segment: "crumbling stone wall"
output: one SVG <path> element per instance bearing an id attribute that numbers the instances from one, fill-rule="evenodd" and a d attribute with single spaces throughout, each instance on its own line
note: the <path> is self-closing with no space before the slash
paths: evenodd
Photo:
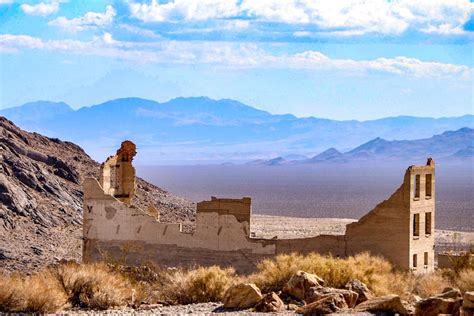
<path id="1" fill-rule="evenodd" d="M 397 191 L 387 200 L 379 204 L 371 211 L 356 222 L 347 225 L 345 238 L 347 246 L 347 255 L 352 255 L 364 251 L 369 251 L 374 254 L 383 256 L 399 267 L 405 269 L 410 269 L 417 272 L 425 272 L 434 270 L 434 241 L 435 195 L 435 168 L 433 159 L 428 159 L 426 166 L 411 166 L 406 170 L 403 183 Z M 427 187 L 430 192 L 427 196 Z"/>
<path id="2" fill-rule="evenodd" d="M 136 145 L 130 141 L 123 141 L 115 156 L 111 156 L 101 165 L 100 176 L 99 180 L 104 191 L 108 194 L 116 198 L 126 204 L 130 206 L 135 190 L 135 170 L 132 165 L 132 161 L 136 154 Z"/>
<path id="3" fill-rule="evenodd" d="M 348 225 L 346 235 L 322 235 L 311 238 L 293 239 L 259 239 L 250 237 L 251 199 L 247 197 L 240 199 L 219 199 L 212 197 L 210 201 L 204 201 L 197 204 L 196 230 L 191 233 L 183 232 L 180 224 L 161 223 L 158 219 L 135 207 L 129 206 L 134 194 L 134 180 L 135 172 L 131 163 L 135 153 L 135 146 L 130 142 L 124 142 L 115 156 L 109 158 L 103 166 L 100 181 L 90 178 L 84 181 L 84 237 L 83 260 L 87 262 L 107 259 L 124 261 L 130 264 L 137 264 L 149 261 L 161 265 L 169 266 L 218 265 L 235 267 L 237 271 L 245 273 L 254 271 L 258 262 L 263 259 L 286 253 L 300 253 L 304 254 L 315 252 L 343 257 L 365 251 L 384 256 L 400 268 L 421 271 L 431 271 L 434 267 L 434 163 L 431 159 L 426 166 L 412 166 L 407 169 L 402 186 L 389 199 L 383 202 L 357 222 Z M 431 213 L 429 225 L 425 227 L 427 213 Z M 121 169 L 119 173 L 110 172 L 113 168 Z M 417 266 L 412 262 L 415 254 L 417 258 Z M 414 232 L 418 226 L 418 237 Z"/>

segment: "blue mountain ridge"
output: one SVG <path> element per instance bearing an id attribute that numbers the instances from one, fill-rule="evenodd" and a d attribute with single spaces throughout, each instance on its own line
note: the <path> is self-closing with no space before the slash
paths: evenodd
<path id="1" fill-rule="evenodd" d="M 474 115 L 445 118 L 425 118 L 404 116 L 365 121 L 341 121 L 311 117 L 298 118 L 290 114 L 276 115 L 230 99 L 215 100 L 205 97 L 196 97 L 186 98 L 180 97 L 163 103 L 139 98 L 122 98 L 74 110 L 65 103 L 59 102 L 37 101 L 17 107 L 0 110 L 0 115 L 10 119 L 23 129 L 39 132 L 51 137 L 60 137 L 74 142 L 82 146 L 96 159 L 100 159 L 125 138 L 136 142 L 140 150 L 147 154 L 147 162 L 157 162 L 163 160 L 213 160 L 246 159 L 299 154 L 311 157 L 329 147 L 345 149 L 352 148 L 379 137 L 382 141 L 423 139 L 448 130 L 457 130 L 463 127 L 474 127 Z"/>

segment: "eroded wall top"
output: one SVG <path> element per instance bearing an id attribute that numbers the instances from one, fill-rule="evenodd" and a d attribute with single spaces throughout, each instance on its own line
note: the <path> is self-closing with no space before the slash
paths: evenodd
<path id="1" fill-rule="evenodd" d="M 132 164 L 132 162 L 136 154 L 136 147 L 134 143 L 129 140 L 122 142 L 121 146 L 117 151 L 116 155 L 110 157 L 101 165 L 100 177 L 99 181 L 105 193 L 111 195 L 129 206 L 135 194 L 135 170 Z"/>

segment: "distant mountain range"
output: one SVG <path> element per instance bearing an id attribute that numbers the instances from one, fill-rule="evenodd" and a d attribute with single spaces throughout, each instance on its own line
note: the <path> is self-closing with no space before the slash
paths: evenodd
<path id="1" fill-rule="evenodd" d="M 260 159 L 249 162 L 247 165 L 265 165 L 272 166 L 276 165 L 295 164 L 336 163 L 342 163 L 366 161 L 375 161 L 379 160 L 388 161 L 410 161 L 424 159 L 431 157 L 445 161 L 474 160 L 474 129 L 468 128 L 462 128 L 456 131 L 447 131 L 439 135 L 424 139 L 415 140 L 393 141 L 388 141 L 381 138 L 376 138 L 349 151 L 343 153 L 333 148 L 331 148 L 309 159 L 286 159 L 283 157 L 279 157 L 267 160 Z"/>
<path id="2" fill-rule="evenodd" d="M 137 98 L 128 98 L 112 100 L 101 104 L 74 110 L 65 103 L 42 101 L 25 104 L 19 107 L 0 110 L 0 114 L 15 122 L 21 128 L 54 137 L 70 140 L 80 145 L 96 159 L 101 161 L 126 138 L 137 143 L 140 153 L 138 163 L 151 164 L 159 162 L 178 163 L 185 161 L 240 161 L 260 158 L 293 155 L 302 155 L 310 157 L 330 147 L 345 151 L 377 137 L 384 139 L 374 140 L 378 146 L 384 146 L 383 142 L 427 138 L 448 130 L 455 130 L 465 127 L 474 128 L 474 115 L 448 118 L 426 118 L 403 116 L 367 121 L 339 121 L 312 117 L 298 118 L 290 114 L 282 115 L 274 115 L 233 100 L 214 100 L 204 97 L 178 98 L 163 103 Z M 323 154 L 338 160 L 339 153 L 332 150 Z M 324 155 L 317 159 L 328 159 Z"/>

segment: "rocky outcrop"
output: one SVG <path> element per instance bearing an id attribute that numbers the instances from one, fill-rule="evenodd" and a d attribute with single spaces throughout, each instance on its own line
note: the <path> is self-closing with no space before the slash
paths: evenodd
<path id="1" fill-rule="evenodd" d="M 354 292 L 358 294 L 358 296 L 356 304 L 357 305 L 374 297 L 374 295 L 368 288 L 364 283 L 356 279 L 353 279 L 348 282 L 345 286 L 346 289 Z"/>
<path id="2" fill-rule="evenodd" d="M 285 309 L 285 304 L 275 292 L 270 292 L 272 293 L 265 294 L 262 300 L 255 306 L 255 310 L 258 312 L 272 312 L 272 313 L 281 311 Z"/>
<path id="3" fill-rule="evenodd" d="M 473 310 L 474 313 L 474 291 L 468 291 L 464 293 L 463 300 L 463 308 L 466 310 Z"/>
<path id="4" fill-rule="evenodd" d="M 302 306 L 295 311 L 300 314 L 307 315 L 321 315 L 333 313 L 341 311 L 348 308 L 345 300 L 342 294 L 338 293 L 334 293 L 312 303 Z"/>
<path id="5" fill-rule="evenodd" d="M 232 308 L 245 309 L 253 307 L 263 299 L 263 296 L 260 290 L 255 284 L 249 283 L 241 283 L 232 286 L 225 292 L 223 301 L 224 305 L 224 308 Z"/>
<path id="6" fill-rule="evenodd" d="M 321 286 L 324 284 L 324 280 L 317 276 L 318 275 L 308 273 L 303 271 L 297 271 L 291 278 L 284 287 L 283 290 L 284 293 L 292 296 L 300 300 L 305 300 L 306 295 L 311 292 L 310 288 Z"/>
<path id="7" fill-rule="evenodd" d="M 9 256 L 0 256 L 0 267 L 10 270 L 29 270 L 41 267 L 62 259 L 71 259 L 80 260 L 82 228 L 82 180 L 87 177 L 98 177 L 100 165 L 92 159 L 78 146 L 72 143 L 46 137 L 36 133 L 29 133 L 22 130 L 5 118 L 0 117 L 0 248 Z M 140 179 L 137 179 L 135 205 L 147 210 L 152 206 L 160 212 L 162 222 L 179 222 L 190 225 L 194 219 L 194 205 L 190 202 L 172 195 Z M 42 251 L 34 250 L 41 247 Z"/>
<path id="8" fill-rule="evenodd" d="M 439 295 L 422 300 L 416 303 L 415 316 L 437 316 L 438 314 L 442 314 L 459 315 L 461 306 L 463 302 L 461 292 L 457 289 L 447 288 Z"/>
<path id="9" fill-rule="evenodd" d="M 401 315 L 407 315 L 412 313 L 411 308 L 410 310 L 410 305 L 405 302 L 397 295 L 391 294 L 393 295 L 389 295 L 378 297 L 372 298 L 356 306 L 354 310 L 361 312 L 382 312 L 397 313 Z"/>
<path id="10" fill-rule="evenodd" d="M 358 299 L 358 295 L 356 292 L 349 290 L 332 288 L 328 287 L 317 286 L 311 288 L 307 291 L 305 295 L 305 299 L 304 299 L 306 303 L 311 303 L 322 299 L 328 296 L 332 296 L 336 294 L 341 294 L 344 299 L 348 307 L 351 308 L 355 307 Z"/>

